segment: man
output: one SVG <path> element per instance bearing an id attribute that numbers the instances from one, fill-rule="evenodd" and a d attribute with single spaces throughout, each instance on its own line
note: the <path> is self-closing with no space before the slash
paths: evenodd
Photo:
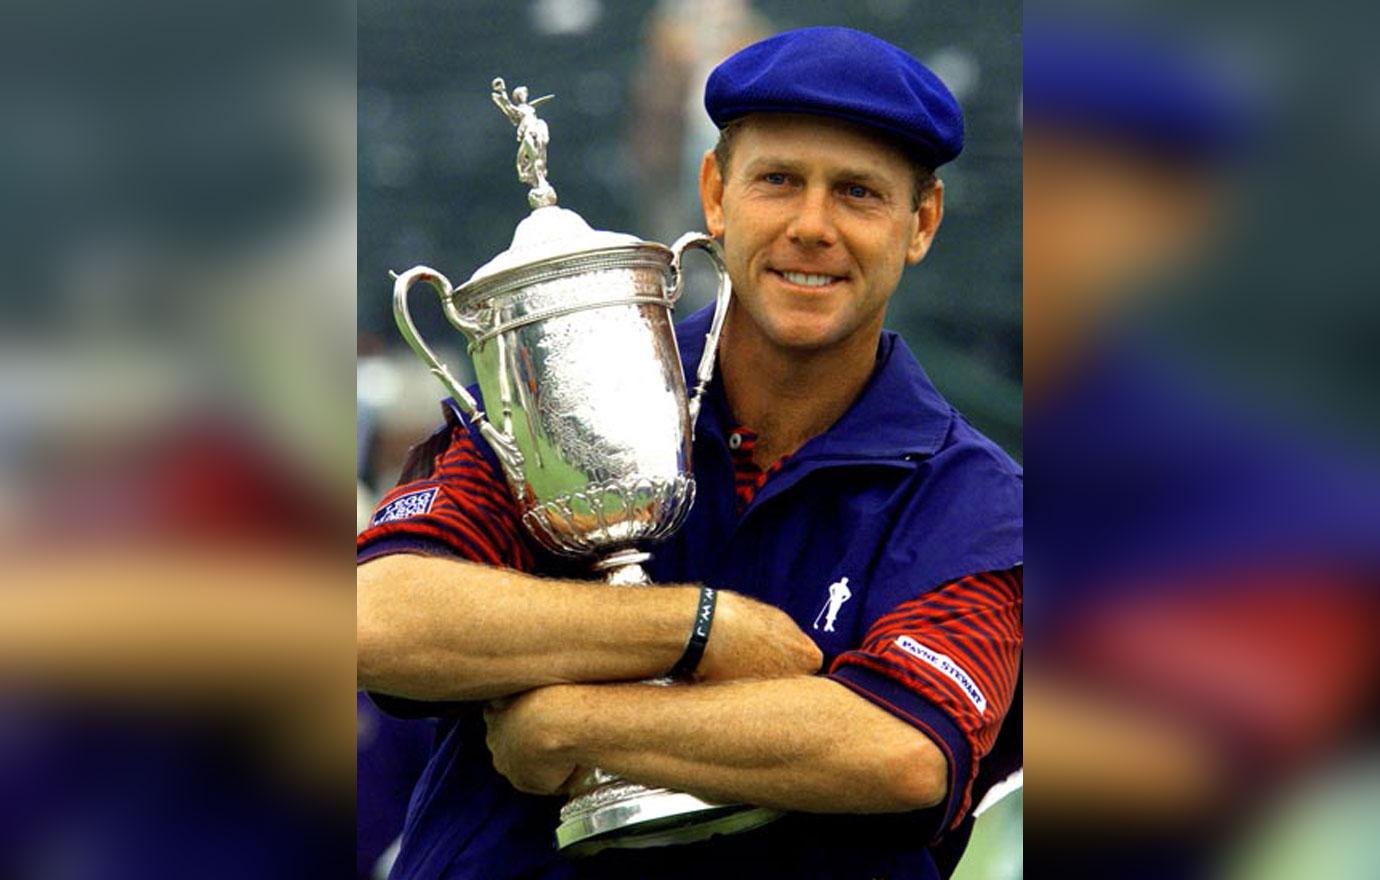
<path id="1" fill-rule="evenodd" d="M 896 335 L 881 332 L 885 309 L 905 266 L 923 259 L 943 217 L 943 187 L 931 171 L 962 149 L 962 115 L 944 84 L 912 57 L 879 39 L 842 28 L 812 28 L 771 37 L 728 58 L 708 81 L 705 104 L 723 136 L 703 161 L 699 184 L 709 231 L 722 239 L 735 293 L 693 450 L 699 496 L 683 529 L 656 549 L 648 570 L 661 587 L 618 588 L 516 573 L 561 571 L 526 542 L 493 454 L 450 407 L 447 426 L 420 448 L 360 539 L 359 658 L 361 684 L 400 710 L 445 714 L 435 755 L 414 796 L 395 877 L 793 877 L 938 878 L 962 849 L 931 850 L 952 831 L 961 842 L 981 759 L 991 750 L 1017 681 L 1021 632 L 1020 469 L 945 404 Z M 759 831 L 679 847 L 606 852 L 569 861 L 552 844 L 561 793 L 579 767 L 592 766 L 717 800 L 756 803 L 791 813 Z M 720 588 L 719 604 L 693 684 L 669 689 L 627 682 L 667 673 L 682 654 L 701 595 L 696 583 Z M 678 328 L 686 364 L 699 359 L 710 315 L 702 311 Z M 821 605 L 845 576 L 832 629 L 811 628 Z"/>

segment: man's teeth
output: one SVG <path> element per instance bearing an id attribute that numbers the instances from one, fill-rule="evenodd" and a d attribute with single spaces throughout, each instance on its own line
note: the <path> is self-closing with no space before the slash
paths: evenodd
<path id="1" fill-rule="evenodd" d="M 820 286 L 824 286 L 833 282 L 836 278 L 830 275 L 807 274 L 785 271 L 781 273 L 789 282 L 797 285 L 815 287 Z"/>

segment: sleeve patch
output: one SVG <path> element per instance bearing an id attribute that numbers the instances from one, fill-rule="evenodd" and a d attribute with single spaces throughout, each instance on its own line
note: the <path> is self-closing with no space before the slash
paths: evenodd
<path id="1" fill-rule="evenodd" d="M 967 673 L 947 655 L 932 651 L 909 636 L 903 635 L 896 638 L 894 643 L 898 648 L 930 665 L 952 680 L 980 712 L 986 712 L 987 700 L 977 685 Z"/>
<path id="2" fill-rule="evenodd" d="M 379 509 L 371 519 L 371 527 L 429 513 L 439 492 L 439 487 L 431 487 L 399 496 Z"/>

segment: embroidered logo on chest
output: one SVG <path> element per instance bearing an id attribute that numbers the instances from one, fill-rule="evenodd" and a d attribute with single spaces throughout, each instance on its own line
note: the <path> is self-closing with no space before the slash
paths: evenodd
<path id="1" fill-rule="evenodd" d="M 377 526 L 386 523 L 425 514 L 429 512 L 439 491 L 439 487 L 432 487 L 400 496 L 378 510 L 371 519 L 371 526 Z"/>
<path id="2" fill-rule="evenodd" d="M 961 690 L 980 712 L 986 712 L 987 700 L 970 676 L 948 656 L 932 651 L 912 638 L 904 635 L 898 637 L 895 641 L 896 646 L 933 667 L 955 682 Z"/>
<path id="3" fill-rule="evenodd" d="M 821 631 L 821 620 L 823 624 L 822 632 L 834 632 L 836 619 L 842 607 L 852 596 L 852 592 L 848 586 L 849 577 L 844 577 L 828 586 L 828 596 L 813 623 L 813 628 Z"/>

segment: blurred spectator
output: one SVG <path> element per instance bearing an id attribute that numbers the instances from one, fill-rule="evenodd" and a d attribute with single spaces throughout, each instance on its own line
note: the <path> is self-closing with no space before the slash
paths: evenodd
<path id="1" fill-rule="evenodd" d="M 692 5 L 662 0 L 645 22 L 641 58 L 630 79 L 632 105 L 628 132 L 638 187 L 638 209 L 646 218 L 637 227 L 655 241 L 672 242 L 687 230 L 703 227 L 696 185 L 700 159 L 717 141 L 718 131 L 707 118 L 702 105 L 705 83 L 711 70 L 724 58 L 773 32 L 748 0 L 710 0 Z M 712 298 L 712 289 L 702 302 L 681 304 L 681 314 L 690 314 Z"/>

